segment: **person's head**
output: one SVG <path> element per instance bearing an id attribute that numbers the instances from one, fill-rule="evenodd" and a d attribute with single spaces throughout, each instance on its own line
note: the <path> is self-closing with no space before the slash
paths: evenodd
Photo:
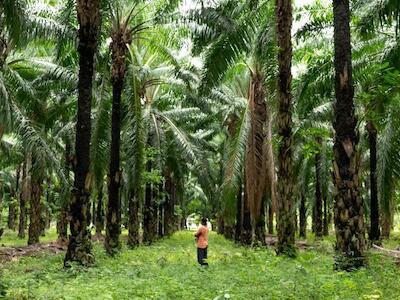
<path id="1" fill-rule="evenodd" d="M 201 224 L 205 226 L 207 225 L 207 218 L 205 217 L 204 216 L 201 220 Z"/>

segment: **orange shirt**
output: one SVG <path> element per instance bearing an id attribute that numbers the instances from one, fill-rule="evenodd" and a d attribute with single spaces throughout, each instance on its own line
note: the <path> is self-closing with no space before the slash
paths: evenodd
<path id="1" fill-rule="evenodd" d="M 204 249 L 207 248 L 208 244 L 208 230 L 207 226 L 201 225 L 198 230 L 196 234 L 197 238 L 197 247 L 200 248 Z"/>

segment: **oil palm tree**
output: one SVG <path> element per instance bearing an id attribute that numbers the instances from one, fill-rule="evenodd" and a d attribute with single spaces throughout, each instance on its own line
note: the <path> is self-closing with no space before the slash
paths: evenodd
<path id="1" fill-rule="evenodd" d="M 100 1 L 96 0 L 77 0 L 77 11 L 79 27 L 79 44 L 78 48 L 79 58 L 78 106 L 76 132 L 74 173 L 75 173 L 74 185 L 70 207 L 70 212 L 71 216 L 70 227 L 71 233 L 68 247 L 64 262 L 67 267 L 71 260 L 85 265 L 93 262 L 93 257 L 91 251 L 90 233 L 88 229 L 87 211 L 88 207 L 90 190 L 90 178 L 89 174 L 90 158 L 91 122 L 91 108 L 92 86 L 94 71 L 94 57 L 96 52 L 100 21 Z"/>
<path id="2" fill-rule="evenodd" d="M 121 247 L 119 242 L 121 215 L 119 194 L 120 182 L 122 175 L 120 169 L 120 141 L 121 119 L 121 100 L 124 83 L 126 68 L 126 56 L 128 52 L 128 47 L 132 40 L 132 34 L 136 34 L 135 28 L 131 28 L 130 23 L 133 11 L 129 12 L 126 17 L 122 15 L 118 5 L 112 17 L 112 22 L 113 26 L 111 35 L 112 39 L 110 46 L 112 57 L 112 65 L 111 78 L 113 93 L 112 111 L 111 148 L 111 152 L 109 174 L 109 183 L 108 190 L 109 194 L 108 201 L 107 220 L 105 246 L 107 252 L 111 255 Z"/>
<path id="3" fill-rule="evenodd" d="M 276 0 L 277 42 L 279 48 L 278 57 L 279 74 L 278 75 L 278 98 L 279 106 L 277 118 L 278 128 L 278 134 L 280 138 L 278 160 L 278 209 L 277 220 L 278 238 L 277 253 L 291 256 L 295 256 L 295 236 L 293 188 L 294 189 L 293 177 L 292 154 L 293 149 L 292 140 L 292 93 L 291 88 L 292 76 L 291 72 L 292 58 L 292 44 L 291 39 L 292 17 L 292 4 L 291 0 Z"/>
<path id="4" fill-rule="evenodd" d="M 356 131 L 356 126 L 357 122 L 353 100 L 354 94 L 352 71 L 351 46 L 350 41 L 350 16 L 349 1 L 333 1 L 334 28 L 335 60 L 335 90 L 336 96 L 334 128 L 335 130 L 334 153 L 334 182 L 337 193 L 335 199 L 335 212 L 336 246 L 337 255 L 335 264 L 338 269 L 350 269 L 360 267 L 364 265 L 364 250 L 365 244 L 364 229 L 364 212 L 363 203 L 359 189 L 359 174 L 360 158 L 357 150 L 358 138 Z"/>
<path id="5" fill-rule="evenodd" d="M 263 227 L 260 213 L 263 209 L 262 201 L 267 185 L 270 189 L 272 185 L 267 183 L 271 166 L 266 163 L 273 160 L 265 155 L 274 153 L 268 150 L 271 144 L 267 139 L 266 130 L 270 126 L 266 124 L 270 119 L 269 95 L 273 94 L 274 88 L 271 83 L 274 76 L 274 69 L 275 63 L 273 59 L 275 40 L 275 33 L 270 29 L 273 23 L 272 8 L 267 2 L 254 3 L 242 2 L 238 5 L 230 1 L 220 3 L 217 7 L 205 7 L 192 13 L 191 17 L 199 27 L 194 26 L 194 33 L 195 53 L 204 50 L 205 55 L 204 72 L 199 91 L 205 95 L 209 93 L 229 76 L 229 72 L 240 62 L 247 64 L 251 80 L 247 88 L 248 108 L 250 115 L 250 125 L 245 135 L 247 140 L 244 157 L 240 155 L 245 161 L 243 171 L 240 164 L 233 163 L 229 165 L 238 167 L 227 171 L 228 178 L 233 175 L 233 171 L 240 175 L 235 178 L 243 177 L 244 189 L 243 207 L 246 215 L 251 212 L 252 220 L 244 223 L 248 228 L 242 232 L 247 243 L 251 243 L 251 228 L 258 222 Z M 234 180 L 227 179 L 224 190 L 234 189 L 229 192 L 230 196 L 237 195 L 238 184 L 230 185 Z M 232 122 L 236 117 L 232 116 L 231 127 L 241 122 Z M 232 147 L 240 150 L 234 146 L 241 144 L 233 142 Z M 229 136 L 234 139 L 234 133 Z M 237 156 L 233 155 L 232 160 Z"/>
<path id="6" fill-rule="evenodd" d="M 171 96 L 175 93 L 179 95 L 188 88 L 186 82 L 180 78 L 190 74 L 177 59 L 161 45 L 150 38 L 144 39 L 142 44 L 133 43 L 130 47 L 130 63 L 127 76 L 128 88 L 131 95 L 129 103 L 129 109 L 124 140 L 129 141 L 124 147 L 127 156 L 126 163 L 126 177 L 129 202 L 129 235 L 128 242 L 131 247 L 138 245 L 138 238 L 137 231 L 139 227 L 138 213 L 141 204 L 143 203 L 143 225 L 144 235 L 143 240 L 147 243 L 152 243 L 157 235 L 157 207 L 161 206 L 152 195 L 166 193 L 162 210 L 165 216 L 164 232 L 167 236 L 172 233 L 177 222 L 175 214 L 175 206 L 179 204 L 177 198 L 178 194 L 177 186 L 183 183 L 183 170 L 186 164 L 190 164 L 197 175 L 203 168 L 200 164 L 200 153 L 195 145 L 194 138 L 187 134 L 184 125 L 186 120 L 192 120 L 195 115 L 200 112 L 198 108 L 192 107 L 182 107 L 181 99 Z M 144 182 L 144 175 L 157 170 L 163 178 L 162 184 L 149 181 Z M 146 163 L 146 154 L 152 148 L 157 149 L 155 157 Z M 180 153 L 185 153 L 181 160 L 177 159 Z"/>

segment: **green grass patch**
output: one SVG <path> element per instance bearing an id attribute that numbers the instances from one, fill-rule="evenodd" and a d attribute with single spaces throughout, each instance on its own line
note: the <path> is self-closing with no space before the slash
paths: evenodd
<path id="1" fill-rule="evenodd" d="M 27 246 L 28 232 L 26 229 L 26 234 L 25 238 L 22 239 L 18 238 L 18 232 L 7 229 L 5 229 L 4 233 L 1 239 L 0 240 L 0 246 L 7 247 L 16 247 Z M 40 236 L 40 239 L 39 237 L 41 243 L 45 243 L 57 240 L 58 235 L 57 234 L 56 229 L 55 227 L 51 227 L 48 231 L 47 229 L 46 232 L 45 236 Z"/>
<path id="2" fill-rule="evenodd" d="M 268 248 L 250 249 L 239 246 L 214 233 L 210 233 L 209 259 L 210 267 L 203 269 L 197 266 L 193 232 L 179 232 L 170 238 L 159 241 L 151 246 L 128 250 L 125 246 L 121 253 L 114 258 L 107 257 L 101 244 L 95 244 L 96 265 L 87 269 L 76 266 L 67 270 L 62 268 L 63 255 L 52 256 L 44 254 L 40 257 L 25 257 L 16 262 L 8 263 L 2 267 L 2 277 L 0 281 L 6 294 L 2 296 L 6 299 L 164 299 L 352 299 L 400 299 L 400 268 L 396 266 L 392 260 L 376 254 L 369 256 L 369 263 L 367 267 L 352 273 L 333 271 L 333 259 L 330 253 L 317 247 L 313 250 L 300 251 L 297 259 L 290 259 L 276 256 L 273 249 Z"/>

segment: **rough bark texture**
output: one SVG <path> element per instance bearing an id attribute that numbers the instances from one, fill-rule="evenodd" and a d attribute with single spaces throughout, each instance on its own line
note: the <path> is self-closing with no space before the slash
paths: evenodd
<path id="1" fill-rule="evenodd" d="M 302 238 L 306 238 L 307 219 L 307 217 L 306 212 L 307 214 L 306 205 L 306 199 L 303 193 L 301 193 L 300 205 L 299 214 L 299 236 Z"/>
<path id="2" fill-rule="evenodd" d="M 90 158 L 91 122 L 91 110 L 92 84 L 94 73 L 94 58 L 97 47 L 97 41 L 100 18 L 100 0 L 77 0 L 77 10 L 79 29 L 79 43 L 78 47 L 79 59 L 78 105 L 76 132 L 74 174 L 75 172 L 74 184 L 70 206 L 70 213 L 71 217 L 70 226 L 71 233 L 68 247 L 64 263 L 67 267 L 69 261 L 76 261 L 83 265 L 88 265 L 93 263 L 92 247 L 90 233 L 88 226 L 87 213 L 90 194 L 90 183 L 91 179 L 89 174 Z"/>
<path id="3" fill-rule="evenodd" d="M 292 76 L 291 72 L 292 58 L 291 27 L 292 29 L 292 5 L 291 0 L 276 0 L 277 40 L 279 49 L 278 56 L 278 65 L 279 69 L 278 80 L 278 92 L 279 106 L 277 118 L 278 130 L 278 134 L 280 141 L 279 145 L 278 168 L 278 199 L 277 224 L 278 234 L 277 253 L 291 256 L 295 256 L 295 237 L 294 214 L 294 194 L 292 156 L 292 99 L 291 88 Z"/>
<path id="4" fill-rule="evenodd" d="M 321 177 L 320 173 L 321 169 L 321 155 L 318 151 L 315 155 L 315 180 L 316 178 L 315 185 L 315 212 L 314 210 L 315 216 L 315 233 L 316 237 L 322 237 L 323 235 L 323 220 L 322 213 L 323 215 L 322 204 L 321 182 Z M 316 140 L 317 144 L 321 145 L 321 138 L 318 137 Z"/>
<path id="5" fill-rule="evenodd" d="M 370 224 L 369 241 L 375 242 L 380 240 L 380 217 L 378 196 L 377 181 L 377 131 L 372 121 L 368 121 L 366 128 L 368 133 L 368 137 L 370 154 L 370 213 Z"/>
<path id="6" fill-rule="evenodd" d="M 112 73 L 111 78 L 113 89 L 112 116 L 111 143 L 111 152 L 109 172 L 108 201 L 105 247 L 108 254 L 112 255 L 120 249 L 121 245 L 119 238 L 121 231 L 121 211 L 119 195 L 120 182 L 121 178 L 120 163 L 120 138 L 121 116 L 121 99 L 126 69 L 126 55 L 127 49 L 126 44 L 130 42 L 130 38 L 125 34 L 126 30 L 122 24 L 113 32 L 110 47 L 112 54 Z"/>
<path id="7" fill-rule="evenodd" d="M 335 267 L 339 269 L 350 270 L 364 265 L 364 249 L 365 245 L 364 228 L 364 217 L 363 202 L 359 190 L 359 171 L 360 159 L 357 149 L 358 137 L 356 131 L 357 120 L 355 116 L 353 99 L 354 93 L 352 74 L 350 32 L 350 19 L 349 0 L 333 0 L 335 57 L 335 88 L 336 96 L 334 128 L 335 132 L 335 137 L 333 150 L 334 158 L 334 184 L 336 188 L 334 215 L 336 234 L 336 252 Z"/>

